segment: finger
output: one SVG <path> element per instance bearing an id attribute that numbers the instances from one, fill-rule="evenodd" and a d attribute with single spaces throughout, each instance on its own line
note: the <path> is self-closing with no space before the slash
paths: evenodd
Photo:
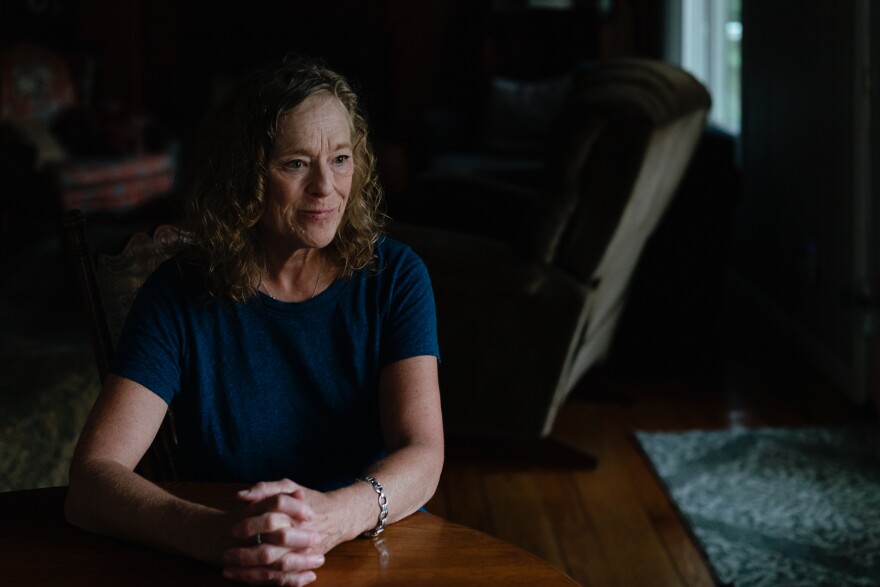
<path id="1" fill-rule="evenodd" d="M 280 584 L 285 586 L 300 587 L 314 582 L 317 578 L 317 575 L 313 572 L 310 571 L 302 573 L 285 573 L 281 583 Z"/>
<path id="2" fill-rule="evenodd" d="M 257 503 L 262 504 L 266 509 L 262 511 L 275 511 L 285 513 L 296 519 L 303 521 L 311 520 L 314 516 L 314 511 L 311 506 L 305 499 L 305 495 L 301 492 L 297 492 L 293 494 L 279 494 L 271 496 Z"/>
<path id="3" fill-rule="evenodd" d="M 256 545 L 248 536 L 248 543 L 233 548 L 235 549 L 251 549 L 260 545 L 273 545 L 283 547 L 287 550 L 307 551 L 321 544 L 321 536 L 318 532 L 300 527 L 283 527 L 278 530 L 270 532 L 260 532 L 257 534 Z"/>
<path id="4" fill-rule="evenodd" d="M 323 565 L 325 561 L 324 555 L 287 553 L 278 561 L 264 565 L 228 565 L 224 567 L 224 576 L 248 582 L 277 582 L 286 578 L 296 578 Z"/>
<path id="5" fill-rule="evenodd" d="M 231 580 L 244 582 L 252 584 L 261 584 L 284 585 L 288 586 L 301 587 L 313 582 L 317 579 L 317 575 L 313 571 L 291 572 L 286 572 L 273 569 L 266 567 L 228 567 L 223 570 L 224 577 Z"/>
<path id="6" fill-rule="evenodd" d="M 315 569 L 323 565 L 325 561 L 324 555 L 304 554 L 293 552 L 288 552 L 273 566 L 283 571 L 287 572 L 292 571 L 297 572 L 309 569 Z"/>
<path id="7" fill-rule="evenodd" d="M 291 516 L 285 513 L 275 511 L 248 517 L 243 519 L 233 526 L 231 532 L 233 537 L 239 539 L 253 542 L 256 538 L 258 534 L 269 534 L 283 528 L 290 527 L 295 523 Z"/>
<path id="8" fill-rule="evenodd" d="M 312 530 L 305 529 L 298 527 L 287 527 L 268 534 L 262 534 L 262 539 L 264 543 L 269 543 L 285 547 L 289 550 L 306 550 L 318 546 L 321 542 L 321 538 L 320 534 Z"/>
<path id="9" fill-rule="evenodd" d="M 224 565 L 236 567 L 259 566 L 269 565 L 282 559 L 282 557 L 290 552 L 288 548 L 281 546 L 263 544 L 259 546 L 241 547 L 228 548 L 223 554 L 223 559 Z"/>
<path id="10" fill-rule="evenodd" d="M 294 495 L 284 494 L 275 494 L 255 503 L 252 503 L 244 508 L 243 515 L 249 517 L 273 512 L 286 514 L 295 520 L 306 521 L 311 520 L 314 516 L 314 512 L 311 506 L 303 499 Z"/>
<path id="11" fill-rule="evenodd" d="M 314 516 L 314 510 L 302 500 L 285 495 L 272 497 L 247 507 L 239 515 L 239 521 L 232 527 L 232 535 L 237 538 L 254 538 L 259 533 L 269 533 L 282 528 L 289 527 L 312 520 Z"/>
<path id="12" fill-rule="evenodd" d="M 259 501 L 269 496 L 284 493 L 292 494 L 296 491 L 302 489 L 299 485 L 289 479 L 283 479 L 277 481 L 261 482 L 238 492 L 236 496 L 245 501 Z"/>

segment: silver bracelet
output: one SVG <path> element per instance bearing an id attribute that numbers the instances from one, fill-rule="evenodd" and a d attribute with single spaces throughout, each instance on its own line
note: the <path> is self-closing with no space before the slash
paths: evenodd
<path id="1" fill-rule="evenodd" d="M 363 537 L 375 537 L 384 531 L 388 512 L 388 504 L 386 495 L 382 486 L 373 476 L 365 476 L 357 478 L 358 481 L 362 481 L 370 483 L 375 491 L 378 495 L 378 503 L 380 511 L 376 527 L 371 530 L 367 531 L 362 534 Z"/>

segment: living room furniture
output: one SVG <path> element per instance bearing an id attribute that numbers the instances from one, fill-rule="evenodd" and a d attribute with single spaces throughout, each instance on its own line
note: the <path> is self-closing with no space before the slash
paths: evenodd
<path id="1" fill-rule="evenodd" d="M 29 42 L 13 42 L 0 48 L 0 132 L 5 156 L 0 168 L 6 187 L 3 208 L 4 218 L 41 214 L 77 208 L 84 212 L 123 213 L 165 196 L 173 189 L 176 167 L 174 152 L 166 145 L 151 145 L 147 139 L 153 119 L 148 113 L 135 111 L 119 103 L 105 103 L 94 96 L 95 61 L 87 53 L 75 56 L 46 45 Z"/>
<path id="2" fill-rule="evenodd" d="M 233 585 L 221 575 L 221 569 L 194 560 L 81 530 L 65 522 L 63 512 L 66 487 L 0 493 L 0 575 L 6 584 L 22 587 L 54 585 L 100 587 L 109 586 L 175 586 L 200 587 Z M 576 583 L 562 572 L 529 552 L 483 533 L 445 520 L 429 513 L 418 512 L 390 526 L 381 536 L 373 540 L 357 539 L 339 545 L 327 554 L 325 563 L 317 572 L 319 585 L 327 587 L 342 586 L 434 586 L 467 585 L 475 587 L 533 585 L 556 587 L 575 587 Z M 230 509 L 236 504 L 235 492 L 245 486 L 213 483 L 175 483 L 161 485 L 179 497 L 221 509 Z"/>
<path id="3" fill-rule="evenodd" d="M 706 90 L 693 76 L 673 65 L 655 60 L 628 58 L 597 63 L 574 72 L 569 83 L 559 85 L 564 94 L 543 133 L 540 158 L 526 178 L 520 164 L 508 175 L 500 164 L 483 171 L 472 165 L 428 169 L 408 193 L 407 213 L 391 223 L 389 233 L 413 247 L 424 259 L 432 277 L 437 303 L 441 357 L 441 389 L 447 433 L 468 436 L 543 438 L 550 432 L 557 409 L 581 377 L 608 353 L 641 252 L 675 193 L 701 135 L 711 100 Z M 495 151 L 492 156 L 503 161 L 503 153 Z"/>

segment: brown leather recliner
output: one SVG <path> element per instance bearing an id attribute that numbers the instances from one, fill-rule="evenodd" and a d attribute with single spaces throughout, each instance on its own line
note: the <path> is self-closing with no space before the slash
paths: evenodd
<path id="1" fill-rule="evenodd" d="M 581 377 L 608 353 L 639 256 L 677 189 L 704 128 L 711 100 L 705 88 L 692 76 L 674 65 L 647 59 L 620 59 L 604 62 L 575 76 L 546 149 L 546 176 L 535 186 L 508 184 L 497 177 L 433 175 L 411 194 L 411 206 L 422 207 L 418 218 L 466 216 L 468 228 L 425 222 L 393 221 L 388 233 L 413 247 L 426 262 L 432 277 L 437 302 L 442 364 L 440 370 L 444 417 L 448 435 L 536 438 L 549 434 L 558 408 Z"/>

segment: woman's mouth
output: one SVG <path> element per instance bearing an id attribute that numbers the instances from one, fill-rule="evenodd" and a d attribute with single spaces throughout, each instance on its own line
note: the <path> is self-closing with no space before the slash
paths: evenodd
<path id="1" fill-rule="evenodd" d="M 321 210 L 300 210 L 299 215 L 303 218 L 310 221 L 320 221 L 330 219 L 333 215 L 335 211 L 334 209 L 325 209 Z"/>

